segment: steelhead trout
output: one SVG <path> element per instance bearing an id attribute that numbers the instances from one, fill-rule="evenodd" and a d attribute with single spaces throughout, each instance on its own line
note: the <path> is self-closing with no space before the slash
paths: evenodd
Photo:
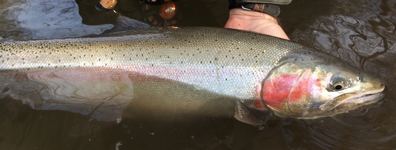
<path id="1" fill-rule="evenodd" d="M 346 112 L 376 102 L 383 97 L 384 84 L 377 78 L 365 73 L 330 55 L 289 41 L 265 35 L 222 28 L 151 28 L 142 30 L 124 32 L 105 36 L 25 41 L 5 41 L 0 43 L 0 97 L 9 96 L 26 104 L 37 110 L 63 110 L 88 115 L 94 119 L 110 121 L 122 118 L 124 109 L 134 106 L 138 109 L 149 110 L 147 114 L 156 113 L 163 115 L 196 114 L 219 116 L 235 112 L 236 119 L 249 124 L 258 125 L 265 123 L 267 116 L 261 116 L 269 107 L 277 116 L 307 119 L 330 116 Z"/>

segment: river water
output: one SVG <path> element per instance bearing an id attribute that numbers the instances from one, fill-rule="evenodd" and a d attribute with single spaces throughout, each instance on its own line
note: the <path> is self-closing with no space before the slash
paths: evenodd
<path id="1" fill-rule="evenodd" d="M 267 127 L 261 130 L 239 122 L 231 118 L 216 118 L 198 117 L 181 121 L 170 122 L 151 119 L 123 119 L 120 123 L 106 122 L 100 122 L 83 115 L 62 111 L 40 111 L 34 110 L 18 101 L 3 98 L 0 102 L 0 149 L 11 150 L 17 149 L 24 150 L 36 149 L 43 150 L 62 149 L 79 150 L 136 149 L 134 150 L 149 149 L 191 150 L 202 149 L 218 150 L 307 149 L 396 149 L 396 93 L 393 92 L 396 87 L 396 0 L 384 0 L 380 1 L 364 0 L 351 0 L 347 1 L 339 0 L 328 1 L 308 0 L 295 0 L 289 5 L 281 7 L 282 11 L 280 18 L 283 27 L 292 40 L 301 44 L 325 51 L 340 58 L 359 68 L 381 77 L 387 85 L 385 98 L 379 103 L 370 108 L 356 110 L 346 114 L 312 120 L 278 119 L 270 121 Z M 99 34 L 108 29 L 112 28 L 117 16 L 113 11 L 103 12 L 98 11 L 94 8 L 98 1 L 86 0 L 0 0 L 0 36 L 11 39 L 33 39 L 75 37 L 95 34 Z M 228 17 L 227 0 L 180 0 L 176 2 L 177 14 L 167 23 L 178 26 L 209 26 L 222 27 Z M 121 0 L 115 8 L 117 13 L 151 24 L 163 25 L 167 22 L 158 17 L 157 6 L 147 8 L 137 0 Z"/>

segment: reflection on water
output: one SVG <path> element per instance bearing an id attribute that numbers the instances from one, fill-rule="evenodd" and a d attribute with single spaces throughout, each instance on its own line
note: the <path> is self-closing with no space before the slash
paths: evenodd
<path id="1" fill-rule="evenodd" d="M 112 28 L 114 25 L 108 24 L 89 26 L 82 23 L 82 19 L 79 14 L 79 8 L 75 1 L 71 0 L 60 0 L 56 1 L 52 0 L 21 0 L 17 1 L 7 0 L 0 5 L 2 17 L 0 17 L 1 27 L 0 26 L 2 36 L 14 39 L 36 39 L 51 38 L 74 37 L 101 33 L 105 30 Z"/>
<path id="2" fill-rule="evenodd" d="M 148 119 L 124 119 L 118 124 L 114 122 L 102 122 L 90 120 L 88 116 L 60 111 L 36 111 L 18 101 L 3 98 L 0 102 L 0 149 L 96 149 L 212 149 L 392 149 L 396 148 L 396 103 L 394 89 L 396 89 L 396 45 L 396 1 L 392 0 L 374 1 L 366 0 L 334 1 L 296 0 L 290 5 L 282 7 L 281 19 L 286 30 L 292 40 L 305 45 L 326 51 L 354 65 L 374 74 L 381 76 L 387 85 L 387 94 L 382 102 L 368 109 L 360 109 L 349 113 L 326 118 L 311 120 L 272 120 L 266 128 L 260 131 L 253 127 L 231 119 L 198 117 L 172 122 Z M 104 30 L 111 28 L 116 16 L 109 12 L 99 12 L 95 10 L 96 1 L 83 0 L 73 1 L 64 0 L 60 1 L 49 0 L 2 1 L 0 6 L 2 15 L 0 19 L 0 35 L 12 39 L 27 39 L 73 37 L 100 33 Z M 176 25 L 183 26 L 221 26 L 227 18 L 227 2 L 209 1 L 193 1 L 181 0 L 176 3 L 180 9 Z M 147 21 L 143 3 L 132 1 L 120 1 L 116 9 L 120 13 L 139 20 Z"/>

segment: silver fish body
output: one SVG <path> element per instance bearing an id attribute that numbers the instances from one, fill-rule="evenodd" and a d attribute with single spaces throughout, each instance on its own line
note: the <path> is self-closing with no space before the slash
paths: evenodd
<path id="1" fill-rule="evenodd" d="M 235 30 L 216 28 L 152 28 L 150 29 L 119 33 L 105 36 L 28 41 L 5 41 L 0 44 L 0 88 L 3 96 L 9 95 L 13 98 L 21 100 L 35 109 L 48 110 L 64 110 L 89 115 L 93 118 L 101 120 L 115 120 L 121 118 L 123 112 L 128 106 L 133 105 L 153 111 L 171 115 L 187 113 L 210 115 L 217 115 L 228 114 L 235 106 L 234 101 L 251 102 L 255 101 L 255 107 L 259 109 L 265 109 L 265 103 L 263 99 L 264 90 L 270 91 L 271 86 L 265 83 L 274 75 L 292 72 L 297 75 L 297 81 L 308 69 L 315 76 L 315 68 L 322 65 L 331 67 L 321 67 L 327 70 L 321 72 L 328 75 L 346 72 L 358 76 L 364 74 L 366 80 L 373 84 L 374 90 L 366 88 L 358 91 L 374 91 L 370 95 L 381 93 L 384 87 L 380 80 L 351 67 L 334 57 L 328 56 L 324 53 L 281 39 L 259 34 Z M 288 99 L 268 107 L 281 117 L 313 118 L 332 115 L 348 111 L 354 107 L 334 113 L 310 112 L 311 108 L 319 109 L 319 104 L 329 103 L 334 97 L 322 101 L 317 95 L 300 102 L 309 105 L 299 112 L 301 108 L 290 109 L 292 102 Z M 337 103 L 327 107 L 321 106 L 323 111 L 332 110 L 344 101 L 338 99 Z M 331 83 L 327 79 L 324 84 Z M 381 94 L 374 99 L 378 100 Z M 298 85 L 296 81 L 292 85 Z"/>

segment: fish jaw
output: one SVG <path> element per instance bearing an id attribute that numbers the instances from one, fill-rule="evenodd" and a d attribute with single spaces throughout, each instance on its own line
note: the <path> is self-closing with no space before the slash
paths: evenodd
<path id="1" fill-rule="evenodd" d="M 262 103 L 264 103 L 277 115 L 281 117 L 287 117 L 303 119 L 310 119 L 338 115 L 336 114 L 345 113 L 363 106 L 372 104 L 384 97 L 383 93 L 385 86 L 381 80 L 359 70 L 342 63 L 326 63 L 326 61 L 320 62 L 306 62 L 302 64 L 298 62 L 288 61 L 274 68 L 269 74 L 263 82 L 262 87 Z"/>

